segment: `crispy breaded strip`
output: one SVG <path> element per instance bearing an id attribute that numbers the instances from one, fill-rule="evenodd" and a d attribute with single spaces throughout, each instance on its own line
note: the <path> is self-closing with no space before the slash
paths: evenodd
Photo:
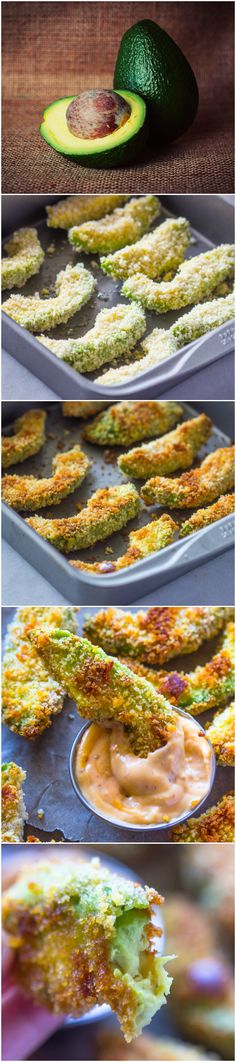
<path id="1" fill-rule="evenodd" d="M 105 651 L 124 656 L 129 656 L 149 664 L 158 664 L 181 654 L 193 652 L 205 642 L 217 635 L 222 629 L 225 623 L 231 616 L 232 610 L 222 607 L 199 606 L 195 607 L 157 607 L 133 613 L 112 607 L 100 611 L 86 620 L 84 627 L 85 634 L 93 643 L 102 646 Z"/>
<path id="2" fill-rule="evenodd" d="M 101 724 L 112 720 L 124 726 L 134 751 L 143 757 L 160 746 L 165 745 L 176 726 L 176 715 L 168 701 L 156 692 L 153 687 L 143 679 L 136 676 L 116 659 L 111 657 L 82 637 L 78 637 L 65 631 L 40 631 L 39 626 L 30 636 L 35 650 L 51 675 L 64 685 L 67 693 L 76 703 L 80 715 Z"/>
<path id="3" fill-rule="evenodd" d="M 191 466 L 200 448 L 208 439 L 212 429 L 212 422 L 204 413 L 185 422 L 164 436 L 161 440 L 155 440 L 150 443 L 134 448 L 126 454 L 122 454 L 118 459 L 118 465 L 123 472 L 135 478 L 146 478 L 157 473 L 164 475 L 175 471 L 181 468 L 185 469 Z"/>
<path id="4" fill-rule="evenodd" d="M 13 295 L 3 303 L 2 309 L 14 320 L 23 327 L 34 333 L 41 329 L 45 331 L 53 328 L 61 322 L 66 322 L 90 299 L 96 284 L 94 277 L 87 271 L 81 263 L 74 266 L 67 265 L 57 276 L 55 282 L 55 296 L 42 299 L 37 293 L 33 296 Z"/>
<path id="5" fill-rule="evenodd" d="M 46 206 L 47 218 L 47 226 L 55 228 L 60 228 L 67 229 L 76 224 L 80 224 L 91 219 L 97 219 L 113 211 L 118 206 L 127 201 L 129 195 L 119 194 L 114 194 L 106 195 L 102 194 L 100 195 L 74 195 L 59 201 L 55 204 Z"/>
<path id="6" fill-rule="evenodd" d="M 124 1039 L 121 1033 L 116 1027 L 101 1023 L 96 1036 L 97 1051 L 95 1056 L 102 1062 L 123 1062 L 160 1062 L 192 1062 L 203 1061 L 210 1057 L 190 1044 L 176 1039 L 161 1038 L 154 1035 L 145 1034 L 135 1039 L 134 1044 L 127 1044 Z"/>
<path id="7" fill-rule="evenodd" d="M 22 287 L 30 277 L 38 273 L 44 259 L 45 255 L 39 240 L 37 230 L 33 228 L 21 228 L 13 233 L 9 239 L 5 242 L 4 247 L 8 257 L 2 259 L 1 267 L 2 285 L 2 289 L 9 289 L 13 287 Z"/>
<path id="8" fill-rule="evenodd" d="M 229 293 L 226 297 L 214 299 L 196 306 L 177 320 L 171 327 L 172 334 L 177 340 L 178 348 L 198 338 L 207 332 L 223 324 L 235 316 L 235 291 Z"/>
<path id="9" fill-rule="evenodd" d="M 17 764 L 11 762 L 2 764 L 1 773 L 1 820 L 2 824 L 1 833 L 1 837 L 2 843 L 19 843 L 23 841 L 23 834 L 24 822 L 27 817 L 23 796 L 22 786 L 26 776 L 26 772 L 21 769 Z"/>
<path id="10" fill-rule="evenodd" d="M 98 445 L 128 446 L 133 442 L 149 437 L 161 435 L 167 431 L 183 417 L 183 408 L 175 402 L 153 401 L 123 401 L 111 406 L 106 412 L 99 415 L 84 430 L 83 436 L 89 441 Z"/>
<path id="11" fill-rule="evenodd" d="M 14 435 L 2 435 L 2 465 L 4 469 L 9 467 L 14 464 L 23 462 L 27 458 L 39 452 L 45 441 L 45 433 L 46 411 L 38 409 L 34 409 L 28 411 L 14 421 L 13 427 L 14 431 Z"/>
<path id="12" fill-rule="evenodd" d="M 101 267 L 104 272 L 119 278 L 125 278 L 138 272 L 142 272 L 147 276 L 154 279 L 170 271 L 175 271 L 183 260 L 190 241 L 190 233 L 189 224 L 185 218 L 181 217 L 175 219 L 168 219 L 153 231 L 135 243 L 124 247 L 112 255 L 101 258 Z"/>
<path id="13" fill-rule="evenodd" d="M 107 574 L 132 565 L 152 553 L 161 550 L 173 542 L 175 534 L 178 529 L 171 517 L 167 515 L 163 515 L 158 519 L 154 520 L 138 530 L 130 533 L 129 538 L 129 547 L 125 554 L 116 560 L 107 560 L 99 562 L 84 563 L 80 561 L 69 561 L 73 567 L 102 574 Z"/>
<path id="14" fill-rule="evenodd" d="M 218 763 L 224 766 L 233 766 L 235 762 L 235 704 L 232 702 L 222 710 L 217 713 L 211 723 L 206 726 L 207 736 L 210 740 L 215 752 L 216 758 Z"/>
<path id="15" fill-rule="evenodd" d="M 143 372 L 150 370 L 162 361 L 168 358 L 183 346 L 199 338 L 209 331 L 223 324 L 234 316 L 234 292 L 225 297 L 212 300 L 198 305 L 181 317 L 167 331 L 156 327 L 145 339 L 141 344 L 139 351 L 135 351 L 136 359 L 132 364 L 109 370 L 101 376 L 97 378 L 97 382 L 107 385 L 112 384 L 119 384 L 127 380 L 135 378 Z"/>
<path id="16" fill-rule="evenodd" d="M 81 1015 L 97 1004 L 110 1004 L 117 1016 L 127 1041 L 136 1036 L 166 1000 L 172 981 L 165 969 L 166 960 L 158 955 L 158 934 L 155 928 L 155 906 L 163 902 L 163 898 L 154 890 L 111 872 L 96 859 L 82 863 L 76 858 L 69 860 L 37 862 L 22 869 L 15 883 L 5 892 L 3 900 L 3 925 L 9 935 L 9 945 L 17 949 L 14 958 L 14 978 L 25 994 L 39 1004 L 55 1012 Z"/>
<path id="17" fill-rule="evenodd" d="M 218 706 L 223 707 L 234 693 L 235 674 L 234 669 L 234 646 L 235 632 L 234 623 L 229 621 L 223 633 L 220 647 L 217 653 L 213 655 L 212 659 L 203 666 L 198 666 L 195 670 L 188 673 L 181 671 L 156 671 L 128 658 L 121 657 L 121 661 L 131 668 L 136 673 L 143 677 L 148 681 L 153 683 L 154 687 L 173 704 L 189 712 L 193 716 Z"/>
<path id="18" fill-rule="evenodd" d="M 54 520 L 36 516 L 27 520 L 28 524 L 42 537 L 49 541 L 63 552 L 67 553 L 76 549 L 82 549 L 108 537 L 113 533 L 123 527 L 138 514 L 140 507 L 140 499 L 133 485 L 128 484 L 124 486 L 116 486 L 99 490 L 89 499 L 86 506 L 78 515 Z"/>
<path id="19" fill-rule="evenodd" d="M 35 652 L 29 640 L 29 632 L 39 625 L 41 632 L 45 625 L 50 629 L 54 629 L 62 625 L 64 629 L 76 630 L 76 609 L 69 606 L 64 607 L 19 608 L 13 620 L 8 629 L 4 654 L 2 691 L 3 721 L 10 729 L 25 738 L 35 738 L 51 724 L 52 716 L 62 710 L 65 691 L 55 680 L 51 678 Z"/>
<path id="20" fill-rule="evenodd" d="M 146 326 L 145 316 L 141 307 L 134 303 L 129 306 L 123 304 L 119 304 L 111 308 L 101 310 L 97 316 L 93 327 L 83 336 L 77 339 L 57 340 L 37 335 L 37 339 L 41 342 L 59 358 L 72 365 L 75 370 L 79 371 L 90 372 L 105 362 L 114 360 L 118 355 L 123 354 L 132 349 L 145 330 Z"/>
<path id="21" fill-rule="evenodd" d="M 177 344 L 176 340 L 170 330 L 160 329 L 155 329 L 156 336 L 154 338 L 154 331 L 144 340 L 139 348 L 134 353 L 135 360 L 130 364 L 124 365 L 119 368 L 109 369 L 104 373 L 96 378 L 96 383 L 101 384 L 107 387 L 111 384 L 119 385 L 135 378 L 141 374 L 148 371 L 157 365 L 159 361 L 164 360 L 176 352 Z"/>
<path id="22" fill-rule="evenodd" d="M 231 489 L 234 484 L 234 446 L 217 449 L 206 457 L 198 468 L 185 472 L 178 478 L 170 479 L 160 476 L 152 478 L 145 483 L 141 490 L 141 496 L 144 502 L 148 505 L 156 504 L 167 505 L 171 508 L 197 508 L 202 505 L 206 505 L 217 498 L 223 493 Z"/>
<path id="23" fill-rule="evenodd" d="M 170 831 L 170 839 L 176 843 L 208 842 L 233 842 L 234 838 L 234 798 L 233 794 L 226 794 L 217 804 L 197 818 L 193 817 L 188 819 L 187 823 L 174 827 Z"/>
<path id="24" fill-rule="evenodd" d="M 62 402 L 62 410 L 63 416 L 68 417 L 73 417 L 80 418 L 86 420 L 102 410 L 109 404 L 105 402 L 95 401 L 94 402 L 84 401 L 79 402 L 73 401 Z"/>
<path id="25" fill-rule="evenodd" d="M 80 486 L 91 467 L 92 463 L 83 452 L 78 444 L 66 453 L 57 453 L 52 462 L 53 474 L 50 478 L 37 479 L 33 476 L 5 475 L 2 481 L 2 498 L 9 506 L 17 510 L 24 510 L 44 507 L 48 505 L 56 505 Z"/>
<path id="26" fill-rule="evenodd" d="M 200 509 L 195 513 L 186 521 L 182 525 L 179 532 L 180 538 L 197 531 L 203 527 L 207 526 L 233 512 L 235 507 L 235 498 L 234 494 L 230 494 L 226 495 L 222 495 L 212 506 L 208 506 L 204 509 Z"/>
<path id="27" fill-rule="evenodd" d="M 175 276 L 171 281 L 159 283 L 149 279 L 141 272 L 128 278 L 123 284 L 122 292 L 126 297 L 136 300 L 149 309 L 162 313 L 200 302 L 208 298 L 225 279 L 233 277 L 234 271 L 234 246 L 229 244 L 223 244 L 211 250 L 192 258 L 181 264 Z"/>
<path id="28" fill-rule="evenodd" d="M 105 216 L 99 221 L 89 221 L 79 226 L 75 226 L 70 229 L 68 235 L 69 242 L 75 248 L 86 253 L 100 253 L 105 254 L 116 250 L 139 239 L 148 229 L 160 212 L 160 205 L 156 195 L 146 195 L 131 199 L 126 205 L 113 211 L 112 216 Z"/>

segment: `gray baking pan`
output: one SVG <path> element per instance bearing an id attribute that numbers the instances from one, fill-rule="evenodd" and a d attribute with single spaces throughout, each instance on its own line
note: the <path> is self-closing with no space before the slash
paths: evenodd
<path id="1" fill-rule="evenodd" d="M 68 558 L 34 532 L 23 519 L 31 513 L 18 514 L 2 503 L 2 533 L 11 546 L 39 571 L 67 600 L 75 604 L 128 604 L 154 589 L 232 547 L 234 540 L 234 516 L 229 515 L 183 540 L 178 540 L 161 551 L 139 561 L 133 566 L 105 575 L 77 570 L 71 567 Z M 53 455 L 59 450 L 67 450 L 79 442 L 92 461 L 92 467 L 82 486 L 59 505 L 42 510 L 43 516 L 56 517 L 75 514 L 78 506 L 85 505 L 88 498 L 99 488 L 127 481 L 118 468 L 116 458 L 124 448 L 113 450 L 90 445 L 82 439 L 83 424 L 75 419 L 63 418 L 60 403 L 39 403 L 43 408 L 47 408 L 47 443 L 38 455 L 13 468 L 17 474 L 50 475 Z M 126 528 L 90 549 L 72 552 L 70 559 L 78 558 L 84 561 L 114 560 L 126 551 L 129 532 L 149 522 L 152 514 L 159 515 L 168 509 L 155 506 L 149 509 L 143 507 L 139 516 L 128 524 Z M 215 415 L 219 426 L 214 425 L 211 437 L 199 453 L 199 460 L 214 449 L 229 444 L 231 403 L 220 404 L 220 416 L 217 411 L 218 403 L 212 403 L 212 421 Z M 3 430 L 8 433 L 15 418 L 34 403 L 3 403 Z M 182 403 L 185 420 L 199 412 L 186 403 Z M 176 521 L 186 518 L 190 511 L 174 512 Z M 211 403 L 206 403 L 206 412 L 211 416 Z M 200 407 L 204 412 L 204 403 Z"/>
<path id="2" fill-rule="evenodd" d="M 100 397 L 138 397 L 151 398 L 162 394 L 170 384 L 183 380 L 199 369 L 225 356 L 234 349 L 234 321 L 230 322 L 199 340 L 180 350 L 169 359 L 133 380 L 116 388 L 111 385 L 107 388 L 97 384 L 91 374 L 85 377 L 61 361 L 41 344 L 27 330 L 23 329 L 3 313 L 2 337 L 3 347 L 22 364 L 64 399 L 90 399 Z M 53 246 L 53 253 L 47 253 L 39 275 L 30 279 L 22 291 L 27 295 L 53 287 L 56 274 L 69 262 L 81 260 L 97 278 L 97 289 L 89 303 L 65 325 L 58 326 L 51 334 L 57 338 L 75 337 L 83 334 L 93 326 L 96 315 L 102 307 L 108 307 L 126 301 L 120 293 L 122 284 L 105 275 L 100 270 L 98 256 L 75 255 L 68 242 L 66 231 L 47 228 L 44 209 L 47 203 L 58 200 L 58 196 L 19 196 L 15 197 L 3 196 L 3 236 L 8 236 L 10 231 L 30 222 L 37 225 L 41 241 L 46 251 Z M 161 196 L 162 214 L 158 220 L 159 224 L 165 216 L 185 215 L 191 224 L 193 240 L 187 255 L 196 255 L 221 242 L 234 242 L 234 211 L 232 206 L 217 196 L 187 196 Z M 168 328 L 181 314 L 174 312 L 158 316 L 151 312 L 146 312 L 147 334 L 155 327 Z M 108 366 L 104 366 L 93 375 L 100 375 Z M 9 293 L 5 292 L 3 298 L 7 298 Z"/>

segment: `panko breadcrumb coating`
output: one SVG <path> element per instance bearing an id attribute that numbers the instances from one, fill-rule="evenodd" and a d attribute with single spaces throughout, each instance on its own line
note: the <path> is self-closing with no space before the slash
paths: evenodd
<path id="1" fill-rule="evenodd" d="M 111 308 L 101 310 L 97 316 L 93 328 L 77 339 L 57 340 L 37 335 L 37 339 L 41 342 L 59 358 L 70 364 L 75 370 L 87 373 L 97 368 L 105 362 L 114 360 L 118 355 L 123 354 L 132 349 L 145 330 L 146 326 L 145 316 L 141 307 L 134 303 L 129 306 L 124 304 L 119 304 Z"/>
<path id="2" fill-rule="evenodd" d="M 234 446 L 220 448 L 208 455 L 203 461 L 200 466 L 184 473 L 179 478 L 169 479 L 161 476 L 157 476 L 147 481 L 141 490 L 142 500 L 148 505 L 159 504 L 179 509 L 189 507 L 197 508 L 202 505 L 206 505 L 216 499 L 223 493 L 234 487 Z"/>
<path id="3" fill-rule="evenodd" d="M 132 449 L 126 454 L 122 454 L 118 459 L 118 465 L 121 470 L 132 478 L 146 478 L 157 473 L 165 475 L 182 468 L 185 469 L 191 466 L 200 448 L 208 439 L 212 429 L 212 422 L 204 413 L 199 416 L 186 421 L 174 430 L 166 434 L 162 438 Z"/>
<path id="4" fill-rule="evenodd" d="M 126 297 L 136 300 L 149 309 L 161 313 L 176 309 L 202 301 L 208 298 L 224 280 L 232 278 L 234 273 L 234 246 L 229 244 L 223 244 L 218 247 L 187 260 L 180 265 L 175 276 L 171 281 L 158 283 L 148 278 L 141 272 L 128 278 L 123 284 L 122 292 Z"/>
<path id="5" fill-rule="evenodd" d="M 210 661 L 195 668 L 195 670 L 188 673 L 181 671 L 156 671 L 128 658 L 121 658 L 123 663 L 130 667 L 136 673 L 153 683 L 154 687 L 173 704 L 189 712 L 193 716 L 218 706 L 223 707 L 234 693 L 234 653 L 235 631 L 234 623 L 229 621 L 222 636 L 220 650 L 215 653 Z"/>
<path id="6" fill-rule="evenodd" d="M 2 259 L 1 267 L 2 289 L 9 289 L 13 287 L 22 287 L 30 277 L 38 273 L 44 259 L 45 255 L 39 240 L 36 228 L 21 228 L 13 233 L 9 239 L 4 244 L 4 249 L 7 253 L 7 257 Z"/>
<path id="7" fill-rule="evenodd" d="M 173 542 L 176 533 L 178 529 L 176 525 L 169 515 L 164 514 L 159 518 L 152 521 L 143 527 L 129 534 L 129 546 L 125 554 L 116 560 L 107 560 L 99 562 L 84 563 L 80 561 L 70 561 L 71 565 L 76 568 L 106 575 L 132 565 L 138 561 L 151 554 L 164 548 Z"/>
<path id="8" fill-rule="evenodd" d="M 36 532 L 63 552 L 67 553 L 72 550 L 86 548 L 96 542 L 104 539 L 123 527 L 138 514 L 140 507 L 140 499 L 133 485 L 129 484 L 100 489 L 89 499 L 85 508 L 76 516 L 52 519 L 35 516 L 26 521 Z"/>
<path id="9" fill-rule="evenodd" d="M 206 508 L 200 509 L 182 524 L 179 533 L 180 538 L 185 537 L 185 536 L 197 531 L 203 527 L 207 526 L 220 519 L 232 513 L 235 507 L 235 498 L 234 494 L 229 494 L 227 495 L 223 495 L 211 506 L 207 506 Z"/>
<path id="10" fill-rule="evenodd" d="M 110 274 L 114 277 L 124 278 L 140 271 L 150 278 L 154 279 L 170 271 L 175 271 L 183 260 L 190 242 L 190 231 L 188 221 L 184 218 L 180 217 L 176 219 L 168 219 L 153 231 L 139 240 L 135 244 L 126 246 L 112 255 L 101 258 L 101 267 L 104 272 Z"/>
<path id="11" fill-rule="evenodd" d="M 76 224 L 80 224 L 91 219 L 97 219 L 114 211 L 114 209 L 127 201 L 129 195 L 116 194 L 102 195 L 76 195 L 66 198 L 46 207 L 47 217 L 47 227 L 67 229 Z"/>
<path id="12" fill-rule="evenodd" d="M 100 401 L 90 401 L 92 402 L 86 401 L 77 402 L 75 401 L 68 401 L 62 403 L 62 412 L 64 417 L 70 417 L 81 418 L 82 420 L 86 420 L 98 413 L 106 407 L 108 403 Z"/>
<path id="13" fill-rule="evenodd" d="M 189 343 L 196 340 L 209 331 L 223 324 L 234 316 L 234 292 L 223 298 L 213 299 L 208 302 L 200 303 L 187 313 L 178 319 L 176 323 L 166 330 L 159 328 L 154 329 L 141 344 L 139 351 L 135 352 L 136 360 L 131 364 L 108 370 L 101 376 L 97 378 L 97 382 L 106 386 L 113 384 L 119 385 L 127 380 L 135 378 L 143 372 L 149 371 L 162 361 L 167 359 L 180 348 Z"/>
<path id="14" fill-rule="evenodd" d="M 214 842 L 234 842 L 234 798 L 233 794 L 226 794 L 218 803 L 200 816 L 189 818 L 187 823 L 174 827 L 170 831 L 170 840 L 176 843 L 186 843 L 199 842 L 203 843 Z"/>
<path id="15" fill-rule="evenodd" d="M 46 411 L 38 409 L 33 409 L 28 411 L 14 421 L 13 427 L 14 435 L 2 435 L 2 465 L 4 469 L 9 467 L 14 464 L 21 463 L 27 458 L 39 452 L 43 446 L 46 438 L 45 433 Z"/>
<path id="16" fill-rule="evenodd" d="M 55 327 L 62 322 L 66 322 L 90 299 L 96 284 L 94 277 L 81 264 L 74 266 L 69 265 L 57 275 L 55 282 L 55 296 L 42 299 L 38 294 L 27 297 L 23 295 L 13 295 L 1 306 L 5 313 L 23 327 L 34 333 L 40 329 L 44 331 Z"/>
<path id="17" fill-rule="evenodd" d="M 93 643 L 101 646 L 106 652 L 116 653 L 122 656 L 129 656 L 151 665 L 160 664 L 178 655 L 195 651 L 206 641 L 216 636 L 222 629 L 225 623 L 231 616 L 231 610 L 224 607 L 199 606 L 195 607 L 167 607 L 157 606 L 134 613 L 113 607 L 102 610 L 87 619 L 84 625 L 85 634 Z"/>
<path id="18" fill-rule="evenodd" d="M 122 1062 L 162 1062 L 196 1062 L 202 1060 L 206 1062 L 207 1056 L 191 1044 L 175 1039 L 160 1038 L 153 1035 L 145 1034 L 135 1039 L 134 1044 L 127 1044 L 124 1039 L 121 1032 L 115 1026 L 108 1026 L 103 1024 L 102 1029 L 97 1032 L 96 1039 L 97 1048 L 96 1057 L 101 1062 Z"/>
<path id="19" fill-rule="evenodd" d="M 207 727 L 207 736 L 213 746 L 216 756 L 217 762 L 223 766 L 233 766 L 235 762 L 235 705 L 232 701 L 231 704 L 227 705 L 223 711 L 219 711 L 215 716 L 212 721 Z"/>
<path id="20" fill-rule="evenodd" d="M 127 1041 L 138 1035 L 167 998 L 172 981 L 165 969 L 165 959 L 158 955 L 158 935 L 153 922 L 154 906 L 164 901 L 155 890 L 112 873 L 96 859 L 86 862 L 51 859 L 48 863 L 39 862 L 25 867 L 3 897 L 3 926 L 9 937 L 9 945 L 16 949 L 14 963 L 14 979 L 25 994 L 35 1002 L 56 1013 L 81 1015 L 97 1004 L 109 1004 L 115 1012 Z"/>
<path id="21" fill-rule="evenodd" d="M 99 415 L 84 429 L 83 436 L 88 441 L 97 445 L 128 446 L 133 442 L 149 437 L 162 435 L 180 420 L 183 416 L 183 408 L 175 402 L 153 401 L 123 401 L 111 406 L 106 412 Z"/>
<path id="22" fill-rule="evenodd" d="M 41 662 L 29 640 L 29 633 L 38 626 L 42 630 L 45 625 L 50 629 L 61 628 L 76 631 L 76 609 L 70 606 L 56 607 L 19 608 L 12 622 L 8 628 L 4 653 L 2 690 L 3 720 L 10 730 L 26 738 L 35 738 L 47 728 L 51 723 L 53 715 L 62 711 L 65 692 L 61 685 L 51 678 L 44 666 Z"/>
<path id="23" fill-rule="evenodd" d="M 81 225 L 72 227 L 68 234 L 69 241 L 73 247 L 86 253 L 100 253 L 105 254 L 116 250 L 139 239 L 148 229 L 160 212 L 160 205 L 155 195 L 146 195 L 131 199 L 125 206 L 115 209 L 111 215 L 105 216 L 100 220 L 88 221 Z"/>
<path id="24" fill-rule="evenodd" d="M 2 498 L 9 506 L 17 510 L 24 510 L 44 507 L 48 505 L 57 505 L 67 496 L 80 486 L 91 467 L 92 463 L 83 452 L 78 444 L 67 452 L 56 454 L 52 463 L 53 475 L 49 478 L 38 479 L 32 476 L 5 475 L 2 481 Z"/>
<path id="25" fill-rule="evenodd" d="M 157 693 L 151 685 L 143 679 L 136 676 L 116 659 L 107 655 L 103 650 L 93 645 L 83 637 L 77 637 L 67 631 L 40 631 L 39 626 L 30 636 L 35 650 L 51 675 L 64 685 L 68 694 L 75 702 L 81 716 L 101 724 L 112 720 L 124 726 L 132 747 L 137 754 L 144 756 L 166 743 L 176 727 L 176 714 L 166 699 Z"/>
<path id="26" fill-rule="evenodd" d="M 1 773 L 1 837 L 2 843 L 21 843 L 23 840 L 23 832 L 25 819 L 27 818 L 22 789 L 23 783 L 26 777 L 26 772 L 21 769 L 17 764 L 11 762 L 2 764 Z"/>

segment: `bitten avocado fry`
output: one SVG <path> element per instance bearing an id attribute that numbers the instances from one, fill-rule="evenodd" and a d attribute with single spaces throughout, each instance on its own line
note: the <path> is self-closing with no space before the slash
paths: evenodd
<path id="1" fill-rule="evenodd" d="M 158 955 L 158 937 L 153 921 L 154 906 L 163 902 L 163 898 L 154 890 L 113 873 L 103 866 L 97 858 L 83 863 L 76 859 L 36 863 L 21 870 L 14 884 L 5 893 L 3 899 L 3 926 L 9 937 L 9 946 L 16 948 L 14 967 L 14 979 L 23 992 L 36 1003 L 56 1013 L 81 1015 L 97 1004 L 109 1004 L 117 1016 L 127 1042 L 136 1036 L 166 1000 L 172 981 L 164 968 L 167 960 Z"/>
<path id="2" fill-rule="evenodd" d="M 231 489 L 234 485 L 234 446 L 220 448 L 208 455 L 198 467 L 182 474 L 180 478 L 169 479 L 161 476 L 157 476 L 147 481 L 141 490 L 141 496 L 147 505 L 158 504 L 179 509 L 189 507 L 197 508 L 217 499 L 222 493 Z"/>
<path id="3" fill-rule="evenodd" d="M 57 505 L 64 498 L 75 491 L 81 484 L 91 468 L 92 463 L 78 445 L 71 450 L 64 453 L 56 454 L 52 461 L 53 475 L 49 478 L 38 479 L 33 476 L 19 476 L 11 474 L 3 477 L 2 484 L 2 499 L 12 508 L 18 510 L 36 509 L 51 505 Z"/>
<path id="4" fill-rule="evenodd" d="M 46 630 L 40 631 L 38 627 L 30 636 L 34 649 L 51 675 L 64 685 L 68 694 L 75 702 L 81 716 L 101 724 L 106 723 L 112 720 L 124 726 L 135 754 L 143 756 L 165 744 L 176 727 L 176 717 L 172 707 L 165 698 L 158 694 L 150 684 L 143 679 L 136 676 L 116 659 L 107 655 L 104 651 L 83 638 L 79 638 L 67 631 L 62 632 Z"/>
<path id="5" fill-rule="evenodd" d="M 2 462 L 3 470 L 14 464 L 20 463 L 29 457 L 39 452 L 43 446 L 46 438 L 45 433 L 46 411 L 38 409 L 31 409 L 15 420 L 13 425 L 14 435 L 3 435 L 1 440 L 2 458 Z"/>
<path id="6" fill-rule="evenodd" d="M 118 465 L 121 471 L 133 478 L 141 478 L 145 479 L 156 473 L 166 475 L 181 468 L 185 469 L 191 466 L 200 448 L 208 439 L 212 429 L 212 423 L 209 417 L 202 414 L 185 422 L 172 431 L 163 436 L 161 440 L 156 440 L 133 449 L 126 454 L 122 454 L 118 459 Z"/>
<path id="7" fill-rule="evenodd" d="M 9 763 L 3 763 L 1 769 L 1 811 L 2 815 L 1 822 L 1 837 L 2 843 L 21 843 L 23 840 L 23 831 L 25 819 L 27 818 L 22 789 L 23 783 L 26 777 L 26 772 L 21 769 L 17 764 L 11 762 Z"/>
<path id="8" fill-rule="evenodd" d="M 86 548 L 91 545 L 110 536 L 114 532 L 119 530 L 138 514 L 140 507 L 140 500 L 135 488 L 131 483 L 124 486 L 116 486 L 99 490 L 89 499 L 85 508 L 76 516 L 55 519 L 49 519 L 37 516 L 28 519 L 27 522 L 36 532 L 63 552 L 67 553 L 73 550 Z"/>

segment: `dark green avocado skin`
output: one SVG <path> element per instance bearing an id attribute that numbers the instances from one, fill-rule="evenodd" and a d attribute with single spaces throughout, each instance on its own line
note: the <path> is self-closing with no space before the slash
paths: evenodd
<path id="1" fill-rule="evenodd" d="M 170 142 L 181 136 L 192 124 L 197 112 L 199 95 L 197 83 L 191 67 L 182 52 L 167 33 L 151 20 L 143 20 L 131 27 L 122 38 L 117 58 L 114 76 L 114 89 L 132 91 L 143 97 L 146 102 L 150 121 L 151 139 L 154 143 L 154 137 L 163 142 Z"/>

